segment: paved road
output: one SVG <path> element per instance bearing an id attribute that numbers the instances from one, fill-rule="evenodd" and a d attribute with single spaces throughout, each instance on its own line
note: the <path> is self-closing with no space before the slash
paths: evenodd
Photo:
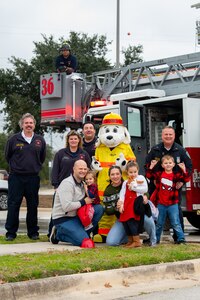
<path id="1" fill-rule="evenodd" d="M 200 274 L 199 272 L 200 260 L 195 260 L 193 261 L 177 262 L 171 263 L 148 266 L 144 266 L 122 269 L 113 270 L 89 273 L 63 276 L 59 276 L 55 278 L 49 278 L 42 281 L 36 281 L 21 283 L 21 289 L 19 292 L 19 286 L 15 284 L 11 284 L 12 288 L 12 293 L 21 297 L 11 298 L 14 299 L 27 300 L 27 291 L 30 291 L 28 299 L 33 300 L 81 300 L 122 300 L 135 299 L 140 300 L 144 299 L 153 300 L 166 300 L 170 299 L 187 300 L 199 300 L 200 284 Z M 35 287 L 39 292 L 36 297 L 35 291 Z M 30 292 L 34 290 L 34 294 Z"/>
<path id="2" fill-rule="evenodd" d="M 155 292 L 149 293 L 146 295 L 141 295 L 132 297 L 120 298 L 115 298 L 115 300 L 119 299 L 123 300 L 122 299 L 130 300 L 128 299 L 141 300 L 154 300 L 158 299 L 167 300 L 171 299 L 182 300 L 189 300 L 187 299 L 194 300 L 199 300 L 200 298 L 200 283 L 198 283 L 198 286 L 187 287 L 175 288 L 169 290 L 165 290 L 161 292 Z"/>

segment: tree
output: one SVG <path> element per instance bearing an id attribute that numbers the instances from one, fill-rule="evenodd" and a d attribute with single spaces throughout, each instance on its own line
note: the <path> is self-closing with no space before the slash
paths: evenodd
<path id="1" fill-rule="evenodd" d="M 143 47 L 142 45 L 134 46 L 129 45 L 127 49 L 122 49 L 122 54 L 124 54 L 124 66 L 126 66 L 132 63 L 136 63 L 144 61 L 143 60 L 141 56 L 141 55 L 143 52 Z"/>
<path id="2" fill-rule="evenodd" d="M 103 35 L 99 36 L 96 34 L 91 37 L 90 37 L 86 34 L 82 33 L 82 34 L 74 32 L 70 32 L 70 37 L 68 41 L 71 46 L 72 52 L 77 56 L 78 62 L 78 70 L 82 73 L 86 73 L 86 74 L 91 76 L 92 72 L 104 70 L 112 67 L 109 61 L 105 59 L 106 53 L 107 55 L 108 50 L 107 46 L 112 43 L 106 41 L 106 36 Z"/>
<path id="3" fill-rule="evenodd" d="M 51 146 L 47 145 L 46 152 L 46 158 L 41 171 L 40 173 L 41 181 L 43 184 L 47 184 L 45 183 L 49 182 L 50 177 L 50 173 L 49 162 L 51 162 L 53 158 L 54 154 L 53 149 L 52 150 Z"/>
<path id="4" fill-rule="evenodd" d="M 78 61 L 79 71 L 88 75 L 95 71 L 111 68 L 110 62 L 104 58 L 108 50 L 107 47 L 111 42 L 107 42 L 105 36 L 94 35 L 90 37 L 86 34 L 82 33 L 70 32 L 69 39 L 65 41 L 62 36 L 57 43 L 52 36 L 48 37 L 42 34 L 43 40 L 42 42 L 34 42 L 35 47 L 33 51 L 34 55 L 29 64 L 26 60 L 14 57 L 10 57 L 10 61 L 13 65 L 13 69 L 0 69 L 0 101 L 4 101 L 5 105 L 3 110 L 6 114 L 6 124 L 5 128 L 10 134 L 19 131 L 18 121 L 24 112 L 30 112 L 35 116 L 37 123 L 36 128 L 36 132 L 41 132 L 40 123 L 40 75 L 54 71 L 55 71 L 55 59 L 59 52 L 59 49 L 62 43 L 67 41 L 71 46 L 72 52 L 76 54 Z"/>
<path id="5" fill-rule="evenodd" d="M 0 169 L 6 169 L 8 172 L 8 164 L 6 160 L 5 159 L 5 154 L 4 154 L 6 142 L 7 142 L 7 138 L 8 138 L 6 134 L 4 133 L 0 133 Z"/>

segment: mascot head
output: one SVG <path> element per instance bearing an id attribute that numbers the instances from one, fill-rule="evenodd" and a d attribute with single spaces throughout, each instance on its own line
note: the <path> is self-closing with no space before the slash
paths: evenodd
<path id="1" fill-rule="evenodd" d="M 111 113 L 104 116 L 98 135 L 97 147 L 101 144 L 103 144 L 110 148 L 114 148 L 120 144 L 122 143 L 129 144 L 130 144 L 131 141 L 129 133 L 127 129 L 123 124 L 123 123 L 122 119 L 120 115 L 113 113 Z"/>

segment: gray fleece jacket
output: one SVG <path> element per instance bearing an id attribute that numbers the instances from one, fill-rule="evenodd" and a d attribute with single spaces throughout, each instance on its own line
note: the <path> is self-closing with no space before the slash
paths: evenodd
<path id="1" fill-rule="evenodd" d="M 62 223 L 62 222 L 66 221 L 67 217 L 73 217 L 77 215 L 77 209 L 84 205 L 85 203 L 85 192 L 84 187 L 82 182 L 78 183 L 72 175 L 62 181 L 57 190 L 55 195 L 54 204 L 52 212 L 52 217 L 54 225 Z"/>

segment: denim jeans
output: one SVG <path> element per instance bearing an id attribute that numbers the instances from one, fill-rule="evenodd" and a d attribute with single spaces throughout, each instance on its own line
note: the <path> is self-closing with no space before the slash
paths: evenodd
<path id="1" fill-rule="evenodd" d="M 108 234 L 106 240 L 106 244 L 110 246 L 117 246 L 121 244 L 126 243 L 128 242 L 128 238 L 125 231 L 123 224 L 119 221 L 117 219 L 114 225 L 113 225 Z"/>
<path id="2" fill-rule="evenodd" d="M 93 226 L 92 230 L 90 230 L 86 232 L 78 216 L 72 217 L 67 218 L 66 221 L 60 224 L 56 225 L 57 232 L 56 234 L 56 238 L 60 241 L 67 242 L 71 243 L 76 246 L 81 246 L 82 242 L 84 238 L 89 238 L 89 236 L 90 232 L 94 230 L 102 216 L 104 212 L 102 205 L 98 204 L 94 206 L 94 214 L 92 222 Z"/>
<path id="3" fill-rule="evenodd" d="M 166 216 L 168 215 L 170 222 L 171 226 L 176 234 L 177 238 L 177 242 L 184 241 L 185 239 L 183 231 L 181 225 L 179 215 L 179 209 L 178 204 L 170 205 L 171 206 L 166 206 L 159 204 L 158 203 L 158 207 L 159 213 L 158 218 L 156 226 L 156 233 L 157 241 L 159 244 L 164 224 L 165 224 Z"/>
<path id="4" fill-rule="evenodd" d="M 150 241 L 150 245 L 156 245 L 157 240 L 156 237 L 156 228 L 155 223 L 152 216 L 150 217 L 149 217 L 145 215 L 144 218 L 144 229 L 147 233 L 149 235 Z"/>
<path id="5" fill-rule="evenodd" d="M 128 238 L 125 231 L 123 224 L 117 220 L 109 232 L 106 240 L 106 244 L 110 246 L 117 246 L 121 244 L 126 243 L 128 242 Z M 155 245 L 156 241 L 156 236 L 155 231 L 156 233 L 155 224 L 153 219 L 151 216 L 150 218 L 145 215 L 144 218 L 144 229 L 148 234 L 150 238 L 150 241 L 151 245 Z"/>

